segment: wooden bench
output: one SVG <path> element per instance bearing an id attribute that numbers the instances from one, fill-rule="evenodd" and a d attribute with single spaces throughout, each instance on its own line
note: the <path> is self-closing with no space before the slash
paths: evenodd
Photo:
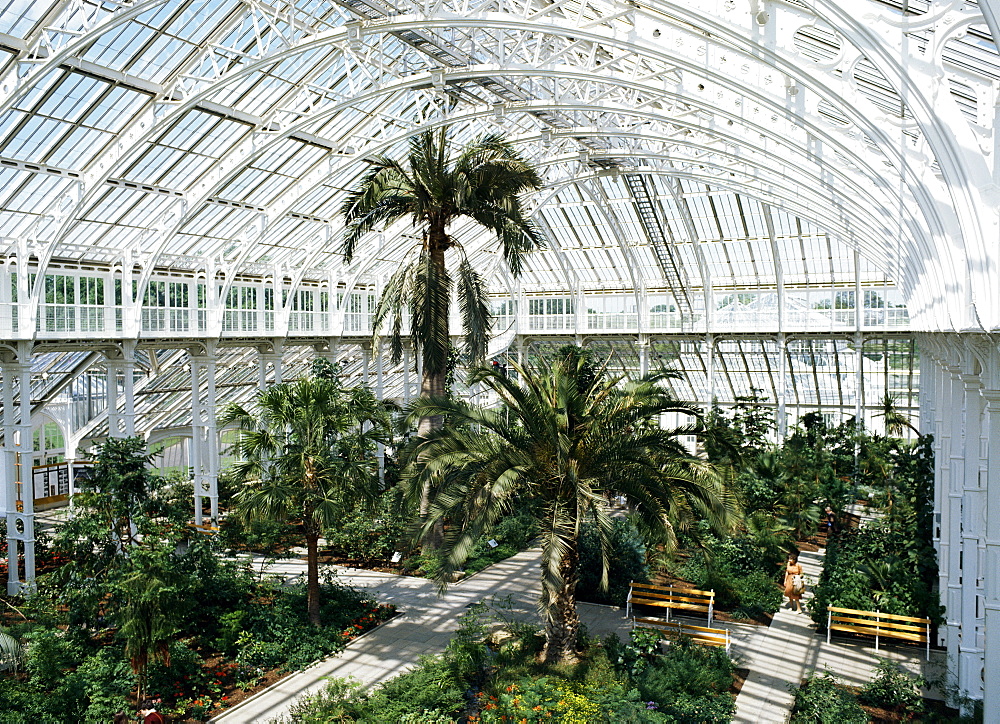
<path id="1" fill-rule="evenodd" d="M 216 526 L 211 525 L 211 523 L 201 524 L 192 523 L 188 523 L 188 526 L 199 532 L 209 534 L 218 534 L 220 529 Z"/>
<path id="2" fill-rule="evenodd" d="M 728 656 L 730 652 L 731 642 L 729 630 L 697 626 L 675 622 L 671 622 L 658 619 L 642 618 L 633 618 L 633 628 L 640 628 L 659 631 L 664 638 L 675 639 L 680 636 L 685 636 L 700 644 L 724 647 Z"/>
<path id="3" fill-rule="evenodd" d="M 892 638 L 925 644 L 927 661 L 929 661 L 930 645 L 930 629 L 931 623 L 930 619 L 903 616 L 878 612 L 865 611 L 829 606 L 828 611 L 827 643 L 830 643 L 832 631 L 842 631 L 860 635 L 875 636 L 875 650 L 878 651 L 880 638 Z"/>
<path id="4" fill-rule="evenodd" d="M 627 605 L 626 618 L 632 617 L 632 605 L 646 605 L 662 607 L 666 609 L 665 620 L 669 621 L 671 609 L 702 612 L 707 613 L 708 626 L 711 626 L 714 613 L 714 591 L 705 591 L 643 583 L 631 582 Z"/>

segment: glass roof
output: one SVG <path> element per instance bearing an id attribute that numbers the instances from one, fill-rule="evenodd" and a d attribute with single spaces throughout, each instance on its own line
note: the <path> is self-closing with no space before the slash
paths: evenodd
<path id="1" fill-rule="evenodd" d="M 992 99 L 1000 68 L 988 13 L 973 3 L 931 16 L 921 1 L 870 0 L 871 22 L 885 31 L 885 47 L 868 49 L 838 3 L 800 1 L 752 14 L 749 4 L 650 3 L 638 8 L 600 0 L 446 3 L 433 6 L 378 0 L 247 2 L 236 0 L 137 0 L 133 3 L 0 0 L 0 257 L 37 266 L 122 265 L 233 275 L 286 275 L 300 282 L 378 283 L 413 242 L 407 223 L 369 236 L 351 267 L 340 258 L 338 205 L 373 153 L 401 154 L 410 134 L 447 123 L 458 141 L 499 129 L 541 168 L 547 186 L 529 201 L 551 245 L 530 258 L 520 289 L 541 293 L 644 289 L 671 293 L 685 309 L 708 296 L 750 289 L 829 289 L 856 285 L 898 289 L 921 329 L 962 328 L 968 314 L 987 327 L 998 310 L 988 280 L 978 277 L 992 218 L 980 218 L 992 135 Z M 499 259 L 483 232 L 463 221 L 451 230 L 492 278 Z M 510 292 L 508 279 L 494 289 L 499 296 Z"/>

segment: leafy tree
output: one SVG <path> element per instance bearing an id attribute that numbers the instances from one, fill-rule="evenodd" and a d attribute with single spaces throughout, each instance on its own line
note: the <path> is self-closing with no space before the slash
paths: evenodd
<path id="1" fill-rule="evenodd" d="M 126 601 L 120 613 L 120 626 L 119 633 L 125 640 L 125 653 L 138 680 L 137 700 L 141 701 L 145 695 L 146 671 L 151 660 L 162 660 L 166 666 L 170 665 L 169 646 L 178 630 L 178 608 L 171 593 L 169 584 L 160 578 L 150 576 L 148 572 L 139 570 L 135 572 L 122 582 Z"/>
<path id="2" fill-rule="evenodd" d="M 414 406 L 413 416 L 448 414 L 462 425 L 438 431 L 417 445 L 405 479 L 412 497 L 436 478 L 440 487 L 423 528 L 425 535 L 435 521 L 447 519 L 454 523 L 444 543 L 444 560 L 438 577 L 443 583 L 461 565 L 480 536 L 494 528 L 517 504 L 528 502 L 538 522 L 542 540 L 542 605 L 546 619 L 546 660 L 569 661 L 575 659 L 579 622 L 576 606 L 581 529 L 587 520 L 594 523 L 601 559 L 600 585 L 606 588 L 614 528 L 607 501 L 609 494 L 623 496 L 632 507 L 634 524 L 647 543 L 674 546 L 677 530 L 704 518 L 720 532 L 729 520 L 731 502 L 719 485 L 710 465 L 686 452 L 677 437 L 691 428 L 665 430 L 658 427 L 659 416 L 670 411 L 696 415 L 695 409 L 677 401 L 663 385 L 663 374 L 631 382 L 598 374 L 590 385 L 579 384 L 584 361 L 562 358 L 536 369 L 516 367 L 521 383 L 490 367 L 477 369 L 472 377 L 502 400 L 500 409 L 487 409 L 449 398 L 424 399 Z"/>
<path id="3" fill-rule="evenodd" d="M 80 488 L 89 494 L 82 503 L 103 516 L 118 550 L 123 550 L 135 543 L 136 517 L 149 511 L 149 506 L 153 491 L 160 482 L 148 468 L 150 457 L 147 453 L 145 441 L 140 437 L 125 438 L 109 438 L 101 445 L 89 478 L 81 483 Z"/>
<path id="4" fill-rule="evenodd" d="M 736 396 L 730 415 L 726 415 L 718 404 L 713 403 L 705 424 L 704 445 L 707 456 L 713 462 L 728 463 L 738 466 L 751 460 L 769 448 L 769 435 L 775 430 L 775 422 L 772 411 L 764 405 L 764 398 L 758 395 L 759 390 L 753 388 L 750 395 Z"/>
<path id="5" fill-rule="evenodd" d="M 325 527 L 334 526 L 345 510 L 350 509 L 358 500 L 373 501 L 379 492 L 373 454 L 376 443 L 387 440 L 390 423 L 387 411 L 367 387 L 345 388 L 336 376 L 309 377 L 276 385 L 259 392 L 252 408 L 234 404 L 225 410 L 219 422 L 224 425 L 237 425 L 239 434 L 232 451 L 241 459 L 233 465 L 234 473 L 245 481 L 242 489 L 234 495 L 234 513 L 247 520 L 300 520 L 307 549 L 307 608 L 311 623 L 321 625 L 318 562 L 318 541 Z"/>

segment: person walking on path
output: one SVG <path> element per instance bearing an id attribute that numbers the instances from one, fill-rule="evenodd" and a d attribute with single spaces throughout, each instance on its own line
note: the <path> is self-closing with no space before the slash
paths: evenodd
<path id="1" fill-rule="evenodd" d="M 140 704 L 139 713 L 143 719 L 143 724 L 165 724 L 166 720 L 156 709 L 157 702 L 151 699 L 147 699 Z"/>
<path id="2" fill-rule="evenodd" d="M 784 594 L 789 600 L 790 606 L 797 612 L 802 612 L 801 599 L 805 589 L 803 577 L 802 578 L 803 570 L 801 565 L 798 561 L 798 553 L 794 552 L 789 554 L 786 565 L 784 584 Z"/>

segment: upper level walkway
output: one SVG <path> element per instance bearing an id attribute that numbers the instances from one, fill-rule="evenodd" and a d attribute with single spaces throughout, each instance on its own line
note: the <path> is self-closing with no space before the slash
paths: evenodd
<path id="1" fill-rule="evenodd" d="M 19 273 L 0 275 L 0 339 L 65 343 L 126 340 L 367 338 L 372 334 L 372 320 L 380 290 L 377 285 L 331 281 L 322 283 L 271 277 L 255 279 L 220 278 L 210 281 L 201 275 L 162 272 L 125 274 L 121 271 L 67 268 L 46 273 L 42 279 Z M 882 286 L 846 291 L 832 287 L 739 291 L 722 289 L 691 295 L 698 303 L 682 315 L 669 293 L 653 291 L 581 291 L 557 294 L 518 293 L 515 297 L 494 297 L 495 329 L 540 336 L 629 334 L 796 333 L 909 332 L 910 326 L 907 308 L 892 301 L 899 296 L 893 287 Z M 454 330 L 461 327 L 457 306 L 451 319 Z"/>

